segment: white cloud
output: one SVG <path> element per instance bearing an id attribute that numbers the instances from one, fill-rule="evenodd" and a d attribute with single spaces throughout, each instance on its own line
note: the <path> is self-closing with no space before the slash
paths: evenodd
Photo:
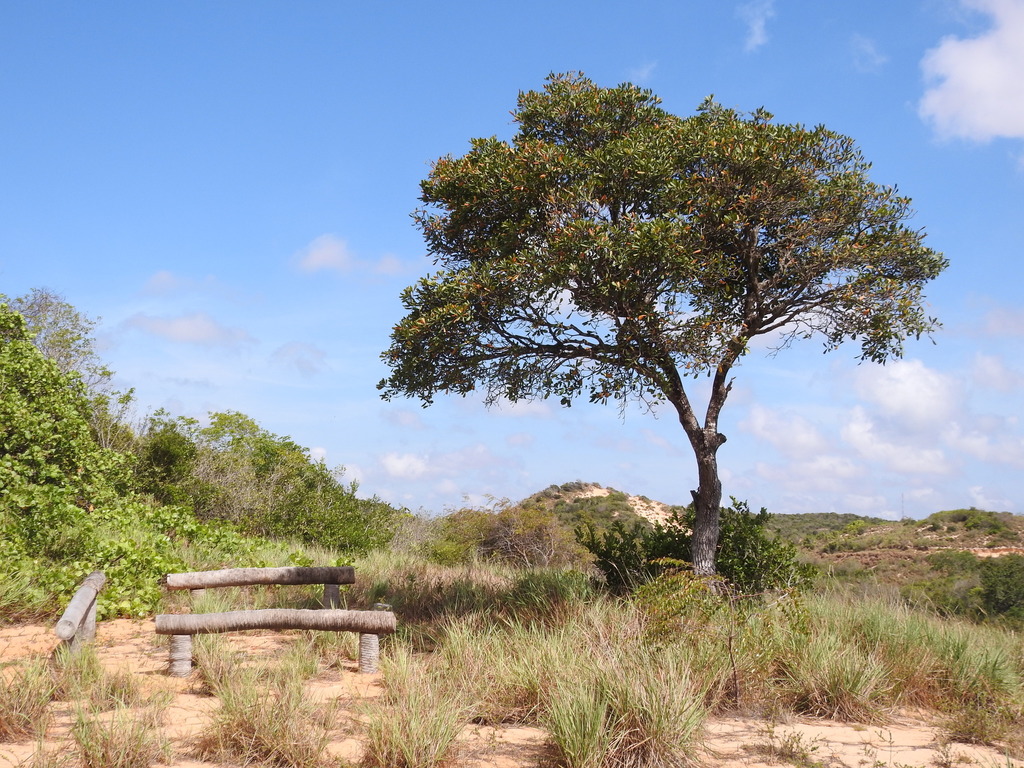
<path id="1" fill-rule="evenodd" d="M 888 440 L 880 434 L 876 425 L 861 407 L 855 407 L 852 412 L 849 420 L 842 430 L 842 436 L 845 442 L 851 446 L 864 458 L 883 466 L 889 471 L 916 474 L 935 474 L 949 472 L 951 467 L 943 451 L 931 445 L 916 445 L 909 443 L 897 443 Z"/>
<path id="2" fill-rule="evenodd" d="M 376 262 L 357 258 L 344 240 L 332 234 L 325 234 L 316 238 L 294 256 L 293 261 L 301 272 L 312 273 L 323 271 L 333 271 L 339 273 L 348 273 L 358 270 L 362 272 L 370 272 L 382 275 L 398 275 L 408 271 L 408 265 L 394 254 L 385 253 Z"/>
<path id="3" fill-rule="evenodd" d="M 766 26 L 768 20 L 775 15 L 774 0 L 751 0 L 737 7 L 737 14 L 747 27 L 747 35 L 744 46 L 745 51 L 752 52 L 766 43 L 768 39 Z"/>
<path id="4" fill-rule="evenodd" d="M 1011 419 L 1001 424 L 986 423 L 982 428 L 966 429 L 956 423 L 950 424 L 942 436 L 944 443 L 953 449 L 971 456 L 984 462 L 1005 464 L 1024 469 L 1024 438 L 1008 432 L 1006 428 L 1015 426 Z"/>
<path id="5" fill-rule="evenodd" d="M 514 447 L 528 447 L 534 444 L 536 439 L 534 435 L 526 432 L 519 432 L 507 436 L 505 441 L 507 445 Z"/>
<path id="6" fill-rule="evenodd" d="M 181 288 L 185 285 L 185 281 L 166 270 L 161 270 L 150 277 L 143 288 L 143 293 L 156 294 L 164 294 L 173 292 Z"/>
<path id="7" fill-rule="evenodd" d="M 438 493 L 447 496 L 452 496 L 459 492 L 460 488 L 452 479 L 444 479 L 435 485 L 434 490 Z"/>
<path id="8" fill-rule="evenodd" d="M 972 379 L 978 386 L 1008 393 L 1024 389 L 1024 374 L 1007 366 L 1004 360 L 997 356 L 978 353 L 975 357 L 972 367 Z"/>
<path id="9" fill-rule="evenodd" d="M 962 400 L 958 385 L 954 379 L 927 367 L 920 360 L 899 360 L 883 366 L 869 366 L 859 369 L 856 379 L 856 387 L 859 394 L 879 407 L 887 415 L 900 424 L 918 430 L 943 424 L 951 420 Z"/>
<path id="10" fill-rule="evenodd" d="M 344 272 L 350 271 L 356 262 L 344 240 L 330 234 L 325 234 L 316 238 L 296 256 L 297 262 L 300 270 L 309 273 L 325 270 Z"/>
<path id="11" fill-rule="evenodd" d="M 999 137 L 1024 138 L 1024 0 L 964 0 L 962 5 L 991 17 L 991 27 L 977 37 L 967 38 L 946 37 L 923 57 L 921 65 L 928 86 L 919 105 L 919 114 L 934 125 L 940 136 L 985 141 Z"/>
<path id="12" fill-rule="evenodd" d="M 865 470 L 845 456 L 823 454 L 806 460 L 783 465 L 760 463 L 756 465 L 758 475 L 763 479 L 779 484 L 788 491 L 799 493 L 841 492 L 849 487 L 849 480 L 862 476 Z"/>
<path id="13" fill-rule="evenodd" d="M 378 261 L 373 270 L 379 274 L 392 275 L 397 275 L 403 273 L 406 269 L 405 264 L 396 256 L 392 254 L 384 254 Z"/>
<path id="14" fill-rule="evenodd" d="M 138 313 L 124 321 L 123 326 L 134 328 L 176 342 L 208 346 L 221 346 L 232 347 L 253 341 L 252 337 L 244 330 L 221 325 L 205 312 L 195 312 L 175 317 L 168 318 L 151 316 L 144 313 Z"/>
<path id="15" fill-rule="evenodd" d="M 982 486 L 972 486 L 967 490 L 972 502 L 972 506 L 982 509 L 992 511 L 1012 511 L 1015 506 L 1012 501 L 1006 498 L 993 494 Z"/>
<path id="16" fill-rule="evenodd" d="M 842 499 L 842 506 L 844 510 L 857 514 L 898 520 L 899 512 L 886 509 L 888 501 L 884 496 L 878 495 L 846 494 Z"/>
<path id="17" fill-rule="evenodd" d="M 986 334 L 996 336 L 1024 336 L 1024 310 L 1004 308 L 990 310 L 986 315 L 983 326 L 983 330 Z"/>
<path id="18" fill-rule="evenodd" d="M 300 342 L 288 342 L 277 349 L 272 353 L 272 358 L 277 364 L 295 369 L 305 376 L 313 376 L 323 371 L 325 367 L 326 352 L 311 344 Z"/>
<path id="19" fill-rule="evenodd" d="M 740 424 L 741 428 L 776 447 L 780 451 L 790 456 L 803 457 L 821 453 L 827 446 L 826 440 L 811 423 L 804 418 L 790 412 L 777 412 L 758 404 L 753 404 L 749 410 L 747 419 Z"/>
<path id="20" fill-rule="evenodd" d="M 324 462 L 328 454 L 327 448 L 321 447 L 314 447 L 309 450 L 310 457 L 315 461 Z"/>
<path id="21" fill-rule="evenodd" d="M 858 71 L 866 73 L 878 73 L 889 59 L 880 51 L 874 41 L 860 34 L 854 34 L 851 38 L 851 45 L 854 66 Z"/>
<path id="22" fill-rule="evenodd" d="M 514 402 L 504 398 L 499 398 L 492 407 L 493 411 L 498 414 L 511 417 L 549 417 L 552 413 L 550 404 L 543 399 L 525 400 Z"/>
<path id="23" fill-rule="evenodd" d="M 418 479 L 427 473 L 428 469 L 427 461 L 422 457 L 412 454 L 388 453 L 381 457 L 380 462 L 387 475 L 393 478 L 412 480 Z"/>

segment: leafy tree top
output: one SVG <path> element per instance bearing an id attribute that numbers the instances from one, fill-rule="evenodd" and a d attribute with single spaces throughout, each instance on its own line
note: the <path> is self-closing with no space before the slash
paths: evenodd
<path id="1" fill-rule="evenodd" d="M 394 329 L 391 347 L 382 355 L 393 370 L 379 385 L 386 397 L 406 393 L 430 403 L 437 392 L 466 394 L 482 386 L 488 400 L 558 396 L 564 404 L 586 392 L 593 402 L 627 398 L 684 400 L 683 377 L 709 374 L 717 379 L 706 425 L 712 425 L 728 390 L 727 376 L 754 337 L 775 334 L 781 347 L 798 337 L 820 336 L 829 350 L 848 340 L 860 341 L 860 358 L 880 362 L 901 354 L 904 338 L 930 333 L 938 324 L 922 310 L 922 287 L 947 265 L 943 256 L 923 245 L 923 233 L 904 224 L 911 214 L 909 199 L 868 179 L 869 166 L 851 139 L 821 127 L 779 124 L 764 109 L 745 115 L 706 100 L 693 117 L 681 118 L 664 111 L 652 92 L 628 84 L 604 90 L 579 74 L 551 75 L 543 91 L 521 93 L 514 116 L 519 128 L 512 140 L 474 139 L 466 155 L 439 159 L 422 185 L 423 208 L 414 215 L 440 270 L 407 289 L 401 297 L 408 314 Z"/>
<path id="2" fill-rule="evenodd" d="M 34 498 L 32 489 L 52 488 L 70 492 L 81 506 L 88 507 L 111 499 L 126 482 L 126 457 L 97 446 L 89 427 L 89 402 L 78 374 L 62 372 L 56 362 L 47 358 L 32 344 L 33 334 L 21 314 L 0 302 L 0 494 L 15 506 L 30 507 Z"/>

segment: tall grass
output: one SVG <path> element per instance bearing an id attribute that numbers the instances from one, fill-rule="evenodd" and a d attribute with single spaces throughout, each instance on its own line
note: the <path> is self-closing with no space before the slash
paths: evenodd
<path id="1" fill-rule="evenodd" d="M 19 569 L 16 564 L 3 564 L 9 566 L 0 568 L 0 625 L 24 621 L 39 620 L 51 614 L 53 609 L 52 597 L 34 583 L 32 572 L 27 569 Z M 0 512 L 0 530 L 2 530 L 4 521 Z"/>
<path id="2" fill-rule="evenodd" d="M 215 683 L 212 689 L 221 702 L 212 722 L 199 739 L 198 754 L 205 759 L 246 764 L 267 763 L 294 768 L 313 768 L 322 764 L 334 712 L 308 699 L 303 690 L 303 676 L 294 661 L 277 667 L 254 665 L 238 667 Z"/>
<path id="3" fill-rule="evenodd" d="M 94 709 L 107 710 L 116 707 L 130 707 L 142 705 L 146 699 L 136 677 L 129 670 L 108 671 L 104 669 L 92 644 L 81 645 L 73 654 L 65 646 L 58 649 L 53 662 L 54 694 L 56 698 L 68 701 L 86 699 Z"/>
<path id="4" fill-rule="evenodd" d="M 105 715 L 92 710 L 77 708 L 72 733 L 83 768 L 147 768 L 156 763 L 166 763 L 170 757 L 170 746 L 159 730 L 162 712 L 159 708 L 140 713 L 123 707 L 118 707 Z"/>
<path id="5" fill-rule="evenodd" d="M 463 686 L 463 679 L 451 677 L 435 667 L 415 658 L 409 649 L 399 645 L 381 662 L 386 688 L 385 695 L 365 706 L 368 719 L 365 748 L 362 764 L 370 768 L 434 768 L 448 764 L 453 760 L 456 752 L 456 739 L 466 722 L 468 692 Z"/>
<path id="6" fill-rule="evenodd" d="M 541 721 L 548 731 L 561 763 L 568 768 L 671 768 L 693 762 L 697 743 L 706 715 L 702 692 L 694 687 L 687 667 L 678 656 L 662 652 L 656 655 L 642 654 L 621 659 L 615 667 L 592 667 L 587 674 L 561 679 L 552 692 Z"/>
<path id="7" fill-rule="evenodd" d="M 1024 708 L 1024 648 L 1020 636 L 995 627 L 971 625 L 920 612 L 892 597 L 853 596 L 830 593 L 723 602 L 717 607 L 707 601 L 666 603 L 679 613 L 673 618 L 640 603 L 612 599 L 597 592 L 580 574 L 547 571 L 513 572 L 474 565 L 446 569 L 410 558 L 377 555 L 372 559 L 372 583 L 349 595 L 355 602 L 384 598 L 392 603 L 413 649 L 434 650 L 432 663 L 446 669 L 448 675 L 468 681 L 469 718 L 476 723 L 540 723 L 555 730 L 567 724 L 564 761 L 585 763 L 583 744 L 599 752 L 611 750 L 611 723 L 619 717 L 612 702 L 627 701 L 626 710 L 645 711 L 638 697 L 612 696 L 614 686 L 594 676 L 594 669 L 616 670 L 615 674 L 657 691 L 658 682 L 645 676 L 632 661 L 656 651 L 666 653 L 688 672 L 688 693 L 710 711 L 741 711 L 777 717 L 790 713 L 864 722 L 883 722 L 904 707 L 922 707 L 938 712 L 949 736 L 976 741 L 1011 741 Z M 603 729 L 593 730 L 597 711 L 603 712 Z"/>
<path id="8" fill-rule="evenodd" d="M 47 720 L 47 708 L 54 695 L 55 686 L 48 666 L 44 660 L 36 658 L 0 670 L 0 742 L 13 741 L 44 731 Z"/>

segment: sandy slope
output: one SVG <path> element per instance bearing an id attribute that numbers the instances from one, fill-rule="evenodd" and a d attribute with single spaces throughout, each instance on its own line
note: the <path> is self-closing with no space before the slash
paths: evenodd
<path id="1" fill-rule="evenodd" d="M 800 756 L 819 765 L 855 768 L 970 765 L 992 768 L 1022 765 L 990 749 L 957 744 L 940 747 L 934 727 L 909 717 L 879 727 L 802 720 L 772 725 L 756 719 L 731 717 L 709 720 L 701 766 L 760 766 L 797 763 Z M 216 699 L 196 692 L 195 680 L 166 677 L 166 644 L 154 634 L 152 621 L 117 620 L 100 624 L 96 646 L 102 663 L 110 670 L 126 669 L 137 675 L 146 691 L 169 690 L 174 697 L 164 716 L 164 729 L 174 748 L 173 768 L 196 768 L 213 764 L 195 759 L 192 744 L 216 707 Z M 469 725 L 461 736 L 461 753 L 457 765 L 472 768 L 533 768 L 546 757 L 544 732 L 534 727 L 494 728 Z M 381 693 L 378 675 L 357 675 L 353 662 L 338 670 L 328 671 L 307 684 L 310 696 L 340 702 L 339 726 L 328 751 L 346 762 L 357 763 L 361 753 L 361 722 L 352 704 Z M 31 656 L 50 654 L 57 642 L 50 628 L 36 625 L 0 627 L 0 665 Z M 231 634 L 231 641 L 254 656 L 275 654 L 289 642 L 289 633 Z M 45 748 L 54 748 L 68 739 L 71 711 L 67 703 L 54 703 Z M 30 759 L 37 746 L 31 741 L 0 745 L 0 768 L 19 766 Z M 778 754 L 788 749 L 790 760 Z"/>

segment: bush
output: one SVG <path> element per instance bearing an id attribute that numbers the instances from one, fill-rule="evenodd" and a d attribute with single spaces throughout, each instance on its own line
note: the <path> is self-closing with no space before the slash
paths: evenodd
<path id="1" fill-rule="evenodd" d="M 307 544 L 344 550 L 356 555 L 388 544 L 404 512 L 375 497 L 364 499 L 357 497 L 358 484 L 342 482 L 344 467 L 332 469 L 310 457 L 308 449 L 260 427 L 254 419 L 237 412 L 210 413 L 210 425 L 201 428 L 196 420 L 184 417 L 172 418 L 162 410 L 151 416 L 137 447 L 138 461 L 135 476 L 139 489 L 163 503 L 189 504 L 200 518 L 229 520 L 250 534 L 280 539 L 297 539 Z"/>
<path id="2" fill-rule="evenodd" d="M 718 573 L 741 593 L 758 593 L 772 589 L 803 586 L 811 578 L 812 568 L 797 562 L 795 546 L 771 535 L 767 525 L 772 516 L 763 508 L 757 514 L 751 513 L 746 502 L 732 499 L 732 506 L 720 511 L 720 531 L 716 559 Z M 618 591 L 630 590 L 661 573 L 665 567 L 662 561 L 692 561 L 691 542 L 695 513 L 692 507 L 676 507 L 666 523 L 656 523 L 650 531 L 639 525 L 614 524 L 602 534 L 592 526 L 585 526 L 576 532 L 579 540 L 593 555 L 609 586 Z"/>
<path id="3" fill-rule="evenodd" d="M 424 547 L 429 558 L 435 562 L 445 565 L 466 564 L 477 558 L 522 567 L 553 567 L 582 566 L 589 562 L 588 554 L 575 540 L 570 529 L 562 523 L 554 513 L 534 503 L 511 505 L 507 500 L 493 501 L 491 508 L 465 508 L 454 511 L 435 522 L 433 534 Z"/>
<path id="4" fill-rule="evenodd" d="M 1024 557 L 1017 555 L 1008 555 L 1003 557 L 988 559 L 980 564 L 980 596 L 983 607 L 991 615 L 1000 615 L 1009 618 L 1024 621 Z"/>

